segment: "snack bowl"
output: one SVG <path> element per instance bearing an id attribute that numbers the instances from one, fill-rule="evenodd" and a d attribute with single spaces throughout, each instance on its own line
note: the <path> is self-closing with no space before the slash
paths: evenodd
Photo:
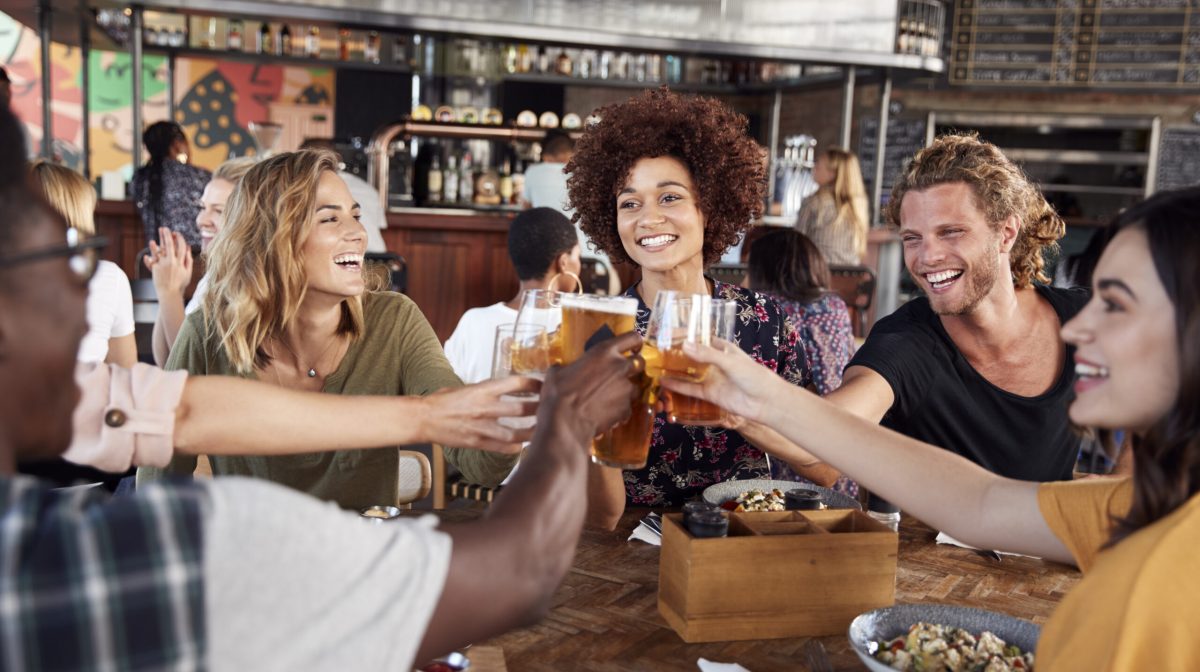
<path id="1" fill-rule="evenodd" d="M 400 517 L 401 511 L 398 507 L 381 505 L 377 505 L 365 508 L 360 511 L 360 516 L 369 521 L 375 523 L 380 523 Z"/>
<path id="2" fill-rule="evenodd" d="M 902 604 L 866 612 L 853 619 L 848 630 L 848 637 L 852 648 L 867 668 L 879 672 L 896 672 L 892 668 L 874 657 L 880 641 L 887 641 L 907 634 L 911 626 L 920 622 L 962 628 L 977 637 L 985 631 L 990 632 L 1011 645 L 1017 646 L 1024 652 L 1035 652 L 1040 632 L 1039 625 L 1007 615 L 974 608 L 936 604 Z"/>
<path id="3" fill-rule="evenodd" d="M 782 494 L 794 489 L 813 490 L 820 493 L 822 501 L 826 508 L 839 509 L 856 509 L 861 510 L 861 506 L 857 500 L 845 494 L 811 484 L 785 480 L 752 479 L 727 481 L 710 486 L 703 491 L 702 496 L 704 500 L 714 504 L 720 505 L 729 500 L 734 499 L 743 492 L 756 489 L 768 493 L 777 488 Z"/>

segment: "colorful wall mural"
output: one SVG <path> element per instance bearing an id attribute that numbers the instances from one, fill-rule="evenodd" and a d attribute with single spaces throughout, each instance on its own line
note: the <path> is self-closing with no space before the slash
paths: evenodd
<path id="1" fill-rule="evenodd" d="M 193 145 L 192 163 L 212 170 L 228 157 L 254 154 L 254 142 L 246 129 L 250 121 L 270 120 L 270 103 L 279 102 L 320 107 L 332 115 L 336 77 L 332 68 L 301 68 L 217 60 L 180 58 L 175 67 L 176 119 L 184 128 Z M 91 170 L 93 177 L 112 170 L 131 176 L 131 147 L 141 137 L 132 127 L 132 66 L 128 53 L 92 51 L 89 60 L 90 94 Z M 0 61 L 13 81 L 13 108 L 25 123 L 34 153 L 39 152 L 42 133 L 40 41 L 35 31 L 0 11 Z M 51 45 L 52 119 L 55 156 L 76 169 L 81 169 L 83 133 L 81 58 L 78 48 L 55 43 Z M 142 70 L 144 123 L 148 124 L 169 117 L 167 57 L 147 54 Z"/>

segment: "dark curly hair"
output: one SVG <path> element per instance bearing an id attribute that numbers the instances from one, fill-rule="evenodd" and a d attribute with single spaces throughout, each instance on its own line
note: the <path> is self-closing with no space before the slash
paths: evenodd
<path id="1" fill-rule="evenodd" d="M 1012 275 L 1016 288 L 1028 288 L 1035 281 L 1048 284 L 1051 280 L 1045 270 L 1045 255 L 1058 253 L 1057 241 L 1065 235 L 1065 224 L 1034 183 L 994 144 L 984 141 L 974 132 L 939 136 L 929 147 L 919 151 L 895 185 L 886 207 L 886 216 L 892 226 L 900 226 L 900 213 L 904 197 L 909 191 L 921 191 L 940 184 L 960 182 L 967 184 L 973 192 L 976 204 L 995 230 L 1010 216 L 1016 216 L 1021 228 L 1009 257 Z"/>
<path id="2" fill-rule="evenodd" d="M 635 163 L 642 159 L 668 156 L 680 160 L 689 170 L 697 191 L 696 197 L 705 221 L 703 256 L 705 266 L 714 263 L 762 213 L 765 189 L 765 170 L 758 145 L 747 133 L 747 119 L 715 99 L 674 94 L 665 87 L 645 92 L 622 103 L 606 106 L 595 112 L 602 120 L 586 129 L 565 169 L 569 176 L 567 183 L 573 217 L 596 246 L 616 262 L 633 264 L 618 235 L 616 198 Z"/>

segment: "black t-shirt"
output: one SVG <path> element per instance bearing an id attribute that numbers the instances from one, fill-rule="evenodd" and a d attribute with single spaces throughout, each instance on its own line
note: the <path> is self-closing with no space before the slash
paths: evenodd
<path id="1" fill-rule="evenodd" d="M 1065 364 L 1054 385 L 1044 394 L 1028 398 L 999 389 L 978 373 L 957 348 L 924 296 L 911 301 L 877 323 L 849 366 L 863 366 L 880 374 L 890 384 L 896 400 L 880 424 L 895 431 L 956 453 L 1002 476 L 1040 482 L 1071 479 L 1080 441 L 1071 428 L 1066 410 L 1073 396 L 1074 368 L 1072 361 L 1074 347 L 1067 347 Z M 1087 289 L 1062 289 L 1038 286 L 1039 295 L 1050 303 L 1062 324 L 1075 315 L 1091 296 Z"/>

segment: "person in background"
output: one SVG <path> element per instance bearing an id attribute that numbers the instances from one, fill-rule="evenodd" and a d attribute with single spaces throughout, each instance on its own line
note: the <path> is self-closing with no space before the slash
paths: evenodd
<path id="1" fill-rule="evenodd" d="M 77 262 L 88 249 L 66 243 L 61 219 L 25 186 L 24 144 L 14 116 L 0 108 L 0 207 L 8 216 L 0 232 L 0 458 L 0 597 L 6 608 L 0 643 L 5 670 L 174 669 L 254 670 L 259 669 L 411 669 L 436 656 L 541 620 L 572 560 L 584 516 L 588 443 L 593 435 L 623 419 L 633 395 L 634 359 L 621 353 L 641 346 L 634 334 L 611 340 L 572 366 L 551 371 L 541 389 L 541 406 L 527 464 L 479 521 L 436 528 L 427 521 L 406 520 L 370 526 L 356 515 L 262 480 L 232 479 L 153 485 L 127 497 L 111 498 L 95 489 L 57 492 L 38 479 L 13 474 L 16 462 L 60 456 L 73 439 L 71 417 L 79 395 L 74 383 L 75 356 L 85 329 L 86 266 Z"/>
<path id="2" fill-rule="evenodd" d="M 361 216 L 360 220 L 367 233 L 367 252 L 384 253 L 388 251 L 380 231 L 387 228 L 386 216 L 377 190 L 366 181 L 345 169 L 345 164 L 339 160 L 338 174 L 346 184 L 352 196 L 359 205 Z M 337 145 L 329 138 L 306 138 L 299 149 L 320 149 L 337 153 Z"/>
<path id="3" fill-rule="evenodd" d="M 703 270 L 739 239 L 763 209 L 765 181 L 758 145 L 746 132 L 747 119 L 717 100 L 676 94 L 663 89 L 650 91 L 600 110 L 601 122 L 588 127 L 568 167 L 571 201 L 586 233 L 614 259 L 640 267 L 641 279 L 624 293 L 638 301 L 636 329 L 645 334 L 658 292 L 665 290 L 707 295 L 737 304 L 734 341 L 764 366 L 796 384 L 804 384 L 804 372 L 796 334 L 777 301 L 765 295 L 708 278 Z M 777 442 L 778 435 L 749 426 L 738 429 L 669 424 L 664 413 L 655 419 L 647 465 L 641 470 L 623 470 L 595 465 L 589 487 L 589 523 L 611 530 L 628 506 L 679 506 L 713 484 L 729 480 L 767 477 L 769 471 L 764 449 L 796 463 L 816 462 L 806 453 L 788 453 L 791 442 Z"/>
<path id="4" fill-rule="evenodd" d="M 186 318 L 167 364 L 168 369 L 185 369 L 194 375 L 226 375 L 254 378 L 292 389 L 351 395 L 423 395 L 460 385 L 425 317 L 408 297 L 392 292 L 367 291 L 363 262 L 366 234 L 358 218 L 358 205 L 337 173 L 338 158 L 331 152 L 308 150 L 275 155 L 255 165 L 240 181 L 229 201 L 224 228 L 208 253 L 210 282 L 203 309 Z M 398 453 L 394 450 L 345 450 L 298 456 L 249 457 L 209 456 L 214 476 L 242 475 L 268 479 L 355 510 L 394 500 L 398 476 Z M 499 481 L 511 466 L 511 456 L 463 448 L 446 448 L 446 460 L 474 482 Z M 185 476 L 194 473 L 196 458 L 181 455 L 173 460 L 166 473 Z M 161 470 L 139 469 L 138 484 L 163 476 Z"/>
<path id="5" fill-rule="evenodd" d="M 160 308 L 153 328 L 152 345 L 155 363 L 161 366 L 165 365 L 185 317 L 200 309 L 208 287 L 209 277 L 207 272 L 197 283 L 191 299 L 184 305 L 184 293 L 192 280 L 193 262 L 191 250 L 182 234 L 162 228 L 160 232 L 161 245 L 151 240 L 149 244 L 150 254 L 142 259 L 151 272 Z M 199 233 L 201 254 L 207 254 L 216 236 L 224 226 L 224 213 L 228 199 L 240 180 L 258 161 L 253 157 L 242 157 L 229 160 L 221 164 L 205 186 L 200 201 L 201 208 L 195 219 L 195 225 Z"/>
<path id="6" fill-rule="evenodd" d="M 524 211 L 511 222 L 507 236 L 509 257 L 513 264 L 520 282 L 517 294 L 510 300 L 485 307 L 469 309 L 462 317 L 444 346 L 447 359 L 460 379 L 468 385 L 490 378 L 496 329 L 499 325 L 515 323 L 522 296 L 526 290 L 545 289 L 570 292 L 576 289 L 580 263 L 580 249 L 574 227 L 558 210 L 542 207 Z"/>
<path id="7" fill-rule="evenodd" d="M 525 182 L 523 200 L 526 207 L 548 207 L 558 210 L 571 220 L 574 211 L 570 204 L 565 166 L 571 159 L 575 149 L 575 142 L 569 133 L 559 130 L 549 130 L 542 143 L 541 162 L 528 167 L 525 172 Z M 580 245 L 582 258 L 597 261 L 597 273 L 603 272 L 608 279 L 607 292 L 614 295 L 620 291 L 620 281 L 608 255 L 601 247 L 591 245 L 588 236 L 577 222 L 575 227 Z"/>
<path id="8" fill-rule="evenodd" d="M 1122 213 L 1105 234 L 1106 246 L 1094 273 L 1092 299 L 1061 328 L 1061 337 L 1074 347 L 1073 367 L 1079 373 L 1068 414 L 1077 426 L 1130 430 L 1133 436 L 1133 477 L 1105 477 L 1045 483 L 999 475 L 950 452 L 887 430 L 770 375 L 732 346 L 692 349 L 698 361 L 714 364 L 702 385 L 664 379 L 666 388 L 704 398 L 790 436 L 879 495 L 971 546 L 1022 553 L 1078 566 L 1085 574 L 1043 626 L 1035 655 L 1038 670 L 1146 670 L 1188 672 L 1200 669 L 1200 650 L 1194 643 L 1200 628 L 1200 573 L 1196 572 L 1196 542 L 1200 537 L 1200 353 L 1200 264 L 1200 188 L 1160 193 Z M 1049 438 L 1032 434 L 1025 438 L 1036 446 Z"/>
<path id="9" fill-rule="evenodd" d="M 868 200 L 856 154 L 840 148 L 831 148 L 819 154 L 813 172 L 813 178 L 819 186 L 817 191 L 803 201 L 795 228 L 810 238 L 816 245 L 828 263 L 836 265 L 859 265 L 865 255 L 869 220 Z"/>
<path id="10" fill-rule="evenodd" d="M 88 332 L 83 338 L 77 358 L 81 363 L 92 364 L 106 362 L 128 368 L 137 362 L 132 296 L 129 280 L 123 271 L 112 262 L 100 260 L 89 283 L 86 309 Z M 37 161 L 30 167 L 33 180 L 46 200 L 81 237 L 88 238 L 95 236 L 94 211 L 97 198 L 93 186 L 81 175 L 66 167 L 43 161 Z"/>
<path id="11" fill-rule="evenodd" d="M 757 238 L 751 245 L 745 286 L 754 291 L 769 295 L 777 300 L 798 333 L 798 341 L 804 360 L 806 387 L 823 396 L 838 388 L 842 381 L 842 373 L 855 350 L 849 311 L 839 295 L 829 290 L 831 272 L 812 240 L 793 229 L 779 229 Z M 825 465 L 815 463 L 808 466 L 807 473 L 823 483 L 835 478 L 833 488 L 855 498 L 858 494 L 857 485 Z M 773 478 L 792 480 L 814 480 L 801 477 L 784 461 L 776 461 L 771 464 Z M 820 469 L 828 470 L 829 474 L 815 474 Z"/>
<path id="12" fill-rule="evenodd" d="M 174 122 L 160 121 L 149 126 L 143 134 L 142 141 L 149 155 L 147 163 L 135 172 L 131 186 L 132 196 L 142 222 L 146 242 L 155 241 L 160 228 L 166 228 L 182 234 L 190 248 L 197 251 L 201 245 L 200 235 L 194 225 L 202 193 L 211 176 L 209 171 L 189 165 L 189 143 L 181 127 Z"/>

